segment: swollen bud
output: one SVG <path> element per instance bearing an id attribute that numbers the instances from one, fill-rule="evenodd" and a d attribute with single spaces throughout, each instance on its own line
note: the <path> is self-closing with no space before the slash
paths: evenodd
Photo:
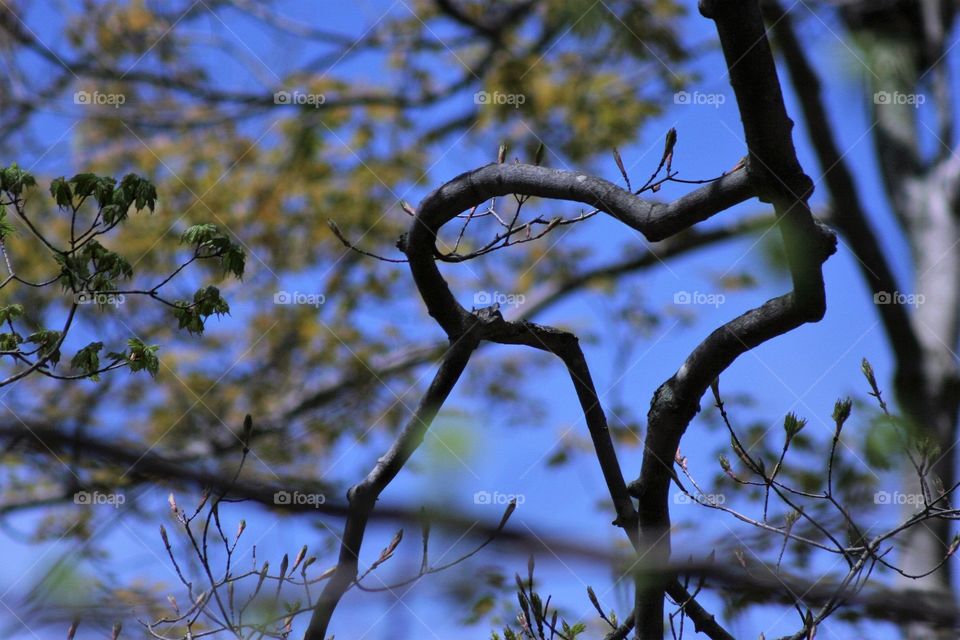
<path id="1" fill-rule="evenodd" d="M 836 426 L 836 436 L 838 436 L 844 424 L 851 414 L 852 403 L 851 399 L 847 398 L 845 399 L 840 399 L 836 401 L 832 417 Z"/>
<path id="2" fill-rule="evenodd" d="M 256 594 L 259 592 L 268 574 L 269 567 L 269 563 L 268 561 L 263 564 L 255 589 L 253 593 Z"/>
<path id="3" fill-rule="evenodd" d="M 807 419 L 799 418 L 793 413 L 791 412 L 786 415 L 784 422 L 784 428 L 786 433 L 786 437 L 788 441 L 792 440 L 803 428 L 807 423 Z"/>
<path id="4" fill-rule="evenodd" d="M 284 554 L 284 555 L 281 561 L 279 575 L 280 581 L 282 582 L 286 574 L 289 562 L 288 554 Z"/>
<path id="5" fill-rule="evenodd" d="M 307 550 L 307 545 L 303 545 L 295 558 L 293 566 L 291 568 L 291 572 L 297 569 L 300 563 L 304 558 L 306 554 Z"/>
<path id="6" fill-rule="evenodd" d="M 671 128 L 666 135 L 664 150 L 663 156 L 661 162 L 665 164 L 667 168 L 668 175 L 672 166 L 673 153 L 675 145 L 677 141 L 677 132 L 675 128 Z"/>
<path id="7" fill-rule="evenodd" d="M 596 609 L 602 613 L 602 609 L 599 602 L 597 597 L 592 587 L 588 586 L 587 588 L 588 596 L 591 602 Z"/>
<path id="8" fill-rule="evenodd" d="M 719 463 L 723 471 L 727 474 L 731 474 L 732 469 L 729 460 L 725 456 L 721 455 L 719 458 Z"/>

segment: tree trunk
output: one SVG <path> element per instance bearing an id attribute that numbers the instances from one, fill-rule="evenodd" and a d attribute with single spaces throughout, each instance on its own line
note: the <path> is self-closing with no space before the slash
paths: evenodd
<path id="1" fill-rule="evenodd" d="M 931 459 L 932 468 L 926 478 L 927 495 L 935 498 L 940 487 L 950 488 L 954 485 L 958 413 L 958 373 L 956 352 L 960 311 L 960 215 L 957 195 L 960 182 L 960 159 L 952 152 L 953 122 L 943 44 L 952 20 L 952 9 L 942 0 L 908 0 L 899 2 L 847 4 L 841 12 L 848 27 L 861 46 L 867 66 L 868 96 L 875 122 L 873 132 L 881 173 L 891 207 L 911 250 L 913 261 L 913 291 L 888 292 L 913 308 L 909 324 L 920 347 L 919 362 L 898 361 L 895 388 L 899 408 L 916 436 L 931 438 L 939 450 Z M 946 598 L 954 599 L 949 562 L 931 573 L 944 559 L 952 535 L 949 520 L 935 520 L 907 531 L 897 564 L 905 575 L 897 579 L 901 588 L 942 592 Z M 918 118 L 918 104 L 932 100 L 938 117 L 936 150 L 922 154 L 919 139 L 932 129 Z M 917 623 L 904 630 L 909 639 L 955 638 L 955 631 L 938 631 Z M 920 494 L 924 488 L 911 462 L 902 471 L 904 494 Z M 916 504 L 907 503 L 902 516 L 908 517 L 916 511 Z M 876 300 L 878 304 L 896 301 Z"/>

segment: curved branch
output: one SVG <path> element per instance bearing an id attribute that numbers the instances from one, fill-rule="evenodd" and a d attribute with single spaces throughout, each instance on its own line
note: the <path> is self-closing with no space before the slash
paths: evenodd
<path id="1" fill-rule="evenodd" d="M 699 402 L 706 389 L 739 355 L 772 338 L 788 332 L 805 323 L 818 321 L 824 315 L 826 306 L 821 264 L 835 251 L 835 235 L 815 220 L 806 203 L 813 185 L 800 166 L 792 140 L 792 123 L 787 114 L 757 1 L 700 0 L 700 12 L 715 22 L 740 113 L 749 152 L 748 173 L 761 199 L 774 205 L 790 268 L 794 290 L 749 311 L 715 330 L 688 356 L 677 372 L 656 391 L 648 416 L 648 427 L 641 471 L 633 490 L 639 501 L 639 515 L 643 539 L 657 558 L 670 557 L 668 490 L 675 473 L 672 464 L 683 433 L 699 409 Z M 663 637 L 664 587 L 655 582 L 636 592 L 636 628 L 641 637 Z"/>
<path id="2" fill-rule="evenodd" d="M 641 233 L 650 241 L 661 240 L 706 219 L 723 210 L 756 195 L 744 170 L 733 172 L 669 204 L 647 201 L 603 179 L 582 173 L 521 164 L 491 164 L 456 177 L 427 196 L 423 201 L 402 247 L 408 258 L 413 277 L 431 315 L 450 337 L 460 335 L 469 323 L 471 314 L 456 301 L 435 263 L 437 231 L 457 215 L 494 197 L 516 194 L 579 202 L 601 210 Z"/>
<path id="3" fill-rule="evenodd" d="M 603 179 L 580 173 L 526 165 L 493 164 L 459 175 L 424 198 L 409 232 L 399 245 L 407 255 L 414 281 L 430 313 L 453 342 L 480 326 L 479 339 L 531 346 L 561 355 L 570 370 L 618 516 L 616 523 L 624 527 L 637 549 L 658 551 L 669 558 L 667 490 L 673 474 L 672 462 L 680 438 L 699 407 L 699 399 L 708 386 L 740 353 L 809 321 L 819 321 L 826 309 L 821 265 L 835 250 L 835 236 L 815 220 L 805 202 L 813 185 L 798 163 L 790 134 L 792 125 L 786 113 L 758 7 L 704 2 L 701 10 L 715 19 L 742 114 L 750 155 L 747 167 L 670 204 L 647 202 Z M 635 530 L 637 516 L 606 430 L 605 419 L 574 336 L 528 323 L 506 323 L 495 308 L 469 312 L 457 302 L 436 264 L 438 230 L 457 215 L 492 198 L 510 194 L 579 201 L 611 215 L 651 240 L 664 239 L 756 194 L 774 205 L 785 244 L 794 290 L 746 313 L 715 331 L 689 356 L 678 372 L 658 389 L 651 407 L 646 447 L 636 495 L 640 502 L 640 531 Z M 636 630 L 643 637 L 663 637 L 663 596 L 668 583 L 637 584 Z M 357 561 L 341 555 L 341 567 Z M 355 569 L 344 574 L 345 581 L 355 578 Z M 324 612 L 328 620 L 332 607 Z"/>
<path id="4" fill-rule="evenodd" d="M 408 259 L 415 283 L 430 313 L 453 341 L 481 324 L 480 339 L 509 344 L 522 344 L 557 354 L 567 365 L 580 400 L 617 515 L 615 523 L 623 528 L 638 552 L 645 547 L 637 529 L 637 516 L 608 432 L 605 419 L 575 335 L 525 322 L 505 322 L 494 307 L 469 313 L 457 302 L 436 265 L 436 239 L 440 228 L 461 213 L 491 198 L 511 194 L 569 200 L 584 203 L 608 214 L 640 232 L 649 240 L 664 239 L 754 195 L 747 170 L 738 170 L 669 204 L 645 201 L 605 180 L 577 172 L 563 171 L 536 166 L 492 164 L 456 177 L 427 196 L 421 204 L 408 234 L 400 244 Z M 690 606 L 691 614 L 700 614 L 698 624 L 704 628 L 720 627 L 704 610 Z M 685 602 L 694 600 L 679 584 L 662 584 L 660 596 L 667 587 Z M 718 632 L 714 637 L 726 637 Z"/>

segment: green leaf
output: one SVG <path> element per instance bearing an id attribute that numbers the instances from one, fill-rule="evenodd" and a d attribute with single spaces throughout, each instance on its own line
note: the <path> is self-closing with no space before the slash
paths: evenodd
<path id="1" fill-rule="evenodd" d="M 194 308 L 187 303 L 182 301 L 178 301 L 173 312 L 178 321 L 178 329 L 185 329 L 190 333 L 199 335 L 203 333 L 204 327 L 203 322 Z"/>
<path id="2" fill-rule="evenodd" d="M 60 265 L 61 271 L 61 284 L 65 290 L 70 290 L 79 287 L 89 278 L 90 274 L 87 265 L 87 261 L 75 256 L 59 254 L 54 254 L 55 261 Z"/>
<path id="3" fill-rule="evenodd" d="M 207 317 L 215 314 L 219 316 L 229 314 L 229 306 L 226 301 L 222 298 L 219 289 L 211 285 L 197 291 L 194 295 L 194 303 L 202 316 Z"/>
<path id="4" fill-rule="evenodd" d="M 192 226 L 185 230 L 181 236 L 181 242 L 184 244 L 199 245 L 209 241 L 213 238 L 218 237 L 220 234 L 216 226 L 212 224 L 202 224 Z"/>
<path id="5" fill-rule="evenodd" d="M 221 258 L 221 264 L 224 272 L 232 275 L 241 280 L 245 270 L 245 252 L 237 245 L 231 245 L 231 248 L 224 252 Z"/>
<path id="6" fill-rule="evenodd" d="M 147 345 L 137 338 L 132 338 L 128 340 L 128 347 L 129 351 L 126 357 L 127 361 L 132 372 L 147 371 L 151 376 L 155 378 L 158 372 L 159 366 L 159 361 L 156 353 L 160 347 L 156 345 Z"/>
<path id="7" fill-rule="evenodd" d="M 24 171 L 14 162 L 10 167 L 4 168 L 0 173 L 0 190 L 6 191 L 15 196 L 19 196 L 24 188 L 36 187 L 36 180 L 32 175 Z"/>
<path id="8" fill-rule="evenodd" d="M 69 183 L 73 185 L 73 193 L 79 198 L 85 198 L 92 194 L 96 189 L 99 179 L 95 174 L 89 173 L 77 174 L 70 179 Z"/>
<path id="9" fill-rule="evenodd" d="M 116 180 L 110 177 L 102 177 L 97 180 L 94 190 L 94 196 L 98 204 L 101 208 L 105 208 L 111 201 L 114 190 L 116 184 Z"/>
<path id="10" fill-rule="evenodd" d="M 105 179 L 99 186 L 98 202 L 102 208 L 101 214 L 107 224 L 112 224 L 125 220 L 128 216 L 128 211 L 132 205 L 137 211 L 148 209 L 153 213 L 157 196 L 155 186 L 147 180 L 135 174 L 128 174 L 117 184 L 111 179 Z"/>
<path id="11" fill-rule="evenodd" d="M 99 376 L 94 373 L 100 368 L 99 352 L 103 349 L 103 342 L 92 342 L 78 351 L 71 361 L 71 367 L 79 371 L 86 376 L 95 381 L 99 381 Z"/>
<path id="12" fill-rule="evenodd" d="M 219 316 L 229 314 L 229 306 L 221 296 L 218 288 L 213 285 L 197 290 L 192 303 L 181 301 L 176 302 L 174 314 L 178 320 L 180 329 L 186 329 L 190 334 L 203 334 L 206 319 L 213 314 Z"/>
<path id="13" fill-rule="evenodd" d="M 19 347 L 23 340 L 21 335 L 17 333 L 0 333 L 0 351 L 7 352 L 15 352 L 19 351 Z"/>
<path id="14" fill-rule="evenodd" d="M 107 292 L 116 290 L 116 279 L 130 279 L 133 274 L 132 266 L 123 256 L 107 249 L 95 240 L 89 240 L 79 251 L 72 255 L 55 254 L 55 259 L 61 266 L 61 283 L 65 290 L 99 292 Z"/>
<path id="15" fill-rule="evenodd" d="M 14 304 L 0 308 L 0 323 L 4 324 L 10 321 L 23 317 L 24 313 L 24 309 L 22 305 L 18 304 Z"/>
<path id="16" fill-rule="evenodd" d="M 126 210 L 117 204 L 109 204 L 101 208 L 101 215 L 105 224 L 112 225 L 117 222 L 126 218 Z"/>
<path id="17" fill-rule="evenodd" d="M 231 242 L 228 236 L 216 226 L 212 224 L 200 224 L 189 227 L 181 236 L 181 243 L 194 246 L 198 256 L 205 258 L 219 257 L 224 273 L 233 275 L 238 278 L 242 278 L 245 268 L 245 253 L 239 245 Z"/>
<path id="18" fill-rule="evenodd" d="M 31 334 L 27 338 L 27 342 L 37 344 L 40 348 L 39 353 L 41 358 L 44 358 L 55 365 L 59 362 L 60 356 L 60 351 L 58 346 L 62 335 L 60 331 L 46 329 L 42 329 Z"/>
<path id="19" fill-rule="evenodd" d="M 131 173 L 126 175 L 122 180 L 120 184 L 119 190 L 123 195 L 124 200 L 128 203 L 133 204 L 137 212 L 146 208 L 153 212 L 155 209 L 155 204 L 157 195 L 155 186 L 143 177 Z"/>
<path id="20" fill-rule="evenodd" d="M 61 209 L 71 206 L 73 197 L 70 186 L 63 177 L 58 177 L 51 182 L 50 189 L 50 194 L 54 197 L 57 204 Z"/>

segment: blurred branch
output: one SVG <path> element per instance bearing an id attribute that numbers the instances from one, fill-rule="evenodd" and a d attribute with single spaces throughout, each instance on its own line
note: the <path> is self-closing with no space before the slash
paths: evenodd
<path id="1" fill-rule="evenodd" d="M 901 289 L 870 223 L 845 158 L 836 145 L 836 138 L 822 101 L 820 81 L 795 33 L 792 17 L 776 0 L 765 0 L 762 5 L 765 19 L 771 26 L 775 41 L 779 45 L 790 80 L 794 87 L 809 133 L 809 139 L 815 151 L 834 209 L 832 222 L 848 242 L 857 260 L 857 265 L 872 294 L 891 294 Z M 923 373 L 921 348 L 905 306 L 900 300 L 891 299 L 889 304 L 875 305 L 897 360 L 898 376 L 915 379 L 922 386 Z"/>

